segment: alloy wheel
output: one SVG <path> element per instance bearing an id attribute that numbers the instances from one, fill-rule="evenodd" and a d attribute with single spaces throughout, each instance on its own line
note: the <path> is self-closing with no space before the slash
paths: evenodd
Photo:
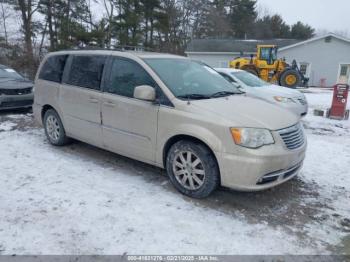
<path id="1" fill-rule="evenodd" d="M 47 118 L 46 123 L 46 127 L 48 135 L 53 141 L 58 141 L 60 136 L 60 128 L 58 120 L 55 116 L 51 115 L 50 114 Z"/>
<path id="2" fill-rule="evenodd" d="M 204 184 L 205 178 L 205 172 L 204 167 L 200 158 L 192 152 L 188 151 L 179 151 L 175 156 L 173 164 L 173 172 L 177 181 L 185 188 L 191 190 L 196 190 L 200 188 Z"/>

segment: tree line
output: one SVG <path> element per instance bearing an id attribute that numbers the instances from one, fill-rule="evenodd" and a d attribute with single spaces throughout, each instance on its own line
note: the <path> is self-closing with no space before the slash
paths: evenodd
<path id="1" fill-rule="evenodd" d="M 26 58 L 23 62 L 29 65 L 36 65 L 38 58 L 43 52 L 72 48 L 91 46 L 103 48 L 128 47 L 138 47 L 148 50 L 183 54 L 187 44 L 192 38 L 237 38 L 262 39 L 283 38 L 306 39 L 312 37 L 315 30 L 308 25 L 299 22 L 293 25 L 288 25 L 279 14 L 259 15 L 256 0 L 0 0 L 0 24 L 3 28 L 0 40 L 8 44 L 8 29 L 6 20 L 9 10 L 18 13 L 21 21 L 21 33 L 23 37 L 23 54 Z M 97 13 L 103 13 L 97 20 L 96 17 Z"/>

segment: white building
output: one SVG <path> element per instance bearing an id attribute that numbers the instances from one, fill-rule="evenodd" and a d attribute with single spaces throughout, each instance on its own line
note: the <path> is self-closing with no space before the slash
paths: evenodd
<path id="1" fill-rule="evenodd" d="M 260 40 L 234 40 L 212 39 L 197 39 L 190 42 L 186 51 L 187 56 L 194 59 L 202 61 L 213 67 L 228 67 L 230 61 L 239 56 L 249 56 L 256 52 L 256 45 L 263 44 L 276 44 L 279 48 L 279 57 L 284 58 L 290 63 L 295 59 L 306 76 L 310 78 L 309 86 L 331 86 L 337 83 L 346 83 L 350 84 L 350 40 L 331 33 L 321 37 L 317 37 L 304 41 L 300 41 L 288 39 Z"/>

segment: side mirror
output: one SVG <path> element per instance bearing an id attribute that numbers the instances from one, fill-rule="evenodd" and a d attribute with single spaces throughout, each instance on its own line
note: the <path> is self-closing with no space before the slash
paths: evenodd
<path id="1" fill-rule="evenodd" d="M 243 88 L 241 85 L 237 85 L 237 87 L 241 92 L 245 92 L 244 86 Z"/>
<path id="2" fill-rule="evenodd" d="M 143 85 L 135 87 L 134 92 L 134 98 L 147 101 L 155 101 L 156 97 L 156 93 L 154 88 L 150 86 L 146 85 Z"/>

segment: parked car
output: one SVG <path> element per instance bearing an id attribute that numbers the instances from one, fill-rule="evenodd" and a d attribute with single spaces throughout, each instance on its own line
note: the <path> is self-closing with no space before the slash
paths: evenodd
<path id="1" fill-rule="evenodd" d="M 49 143 L 58 146 L 66 145 L 71 137 L 116 153 L 166 169 L 171 181 L 178 191 L 188 196 L 202 198 L 207 196 L 220 185 L 238 190 L 249 191 L 264 190 L 281 184 L 297 175 L 302 166 L 306 149 L 306 138 L 298 117 L 289 111 L 267 102 L 246 96 L 211 68 L 200 63 L 178 56 L 164 54 L 82 50 L 50 53 L 41 64 L 35 82 L 35 94 L 33 110 L 36 119 L 43 124 Z"/>
<path id="2" fill-rule="evenodd" d="M 0 65 L 0 110 L 6 109 L 29 108 L 33 105 L 33 98 L 34 96 L 32 91 L 33 87 L 33 82 L 27 80 L 13 69 L 3 65 Z"/>
<path id="3" fill-rule="evenodd" d="M 275 85 L 264 81 L 256 76 L 248 72 L 241 70 L 237 69 L 225 68 L 216 68 L 217 71 L 229 81 L 236 85 L 249 96 L 265 100 L 267 102 L 279 105 L 293 112 L 299 116 L 303 117 L 307 115 L 308 109 L 308 105 L 307 100 L 304 94 L 297 90 Z"/>

